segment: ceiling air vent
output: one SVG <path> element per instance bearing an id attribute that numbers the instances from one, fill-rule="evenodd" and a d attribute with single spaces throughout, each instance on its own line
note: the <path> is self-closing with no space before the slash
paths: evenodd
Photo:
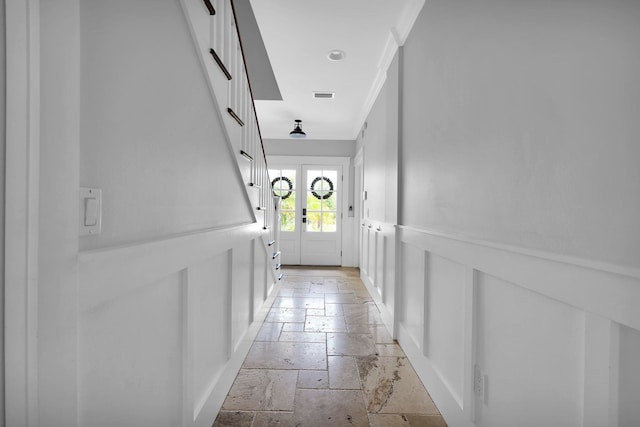
<path id="1" fill-rule="evenodd" d="M 333 92 L 313 92 L 313 97 L 317 99 L 333 99 L 335 95 L 335 93 Z"/>

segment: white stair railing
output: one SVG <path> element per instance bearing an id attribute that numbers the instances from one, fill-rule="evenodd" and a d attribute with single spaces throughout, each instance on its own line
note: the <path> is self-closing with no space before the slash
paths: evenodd
<path id="1" fill-rule="evenodd" d="M 273 194 L 272 186 L 268 176 L 267 163 L 255 109 L 234 8 L 233 0 L 181 0 L 208 77 L 213 96 L 217 103 L 221 114 L 230 145 L 236 155 L 237 163 L 247 191 L 247 195 L 253 207 L 256 220 L 261 226 L 264 232 L 262 240 L 271 259 L 269 263 L 274 278 L 280 278 L 280 260 L 277 239 L 279 232 L 279 215 L 276 209 L 278 204 Z"/>

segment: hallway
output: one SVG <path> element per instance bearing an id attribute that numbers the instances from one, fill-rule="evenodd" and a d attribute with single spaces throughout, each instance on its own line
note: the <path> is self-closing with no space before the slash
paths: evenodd
<path id="1" fill-rule="evenodd" d="M 284 278 L 279 292 L 252 346 L 215 422 L 213 427 L 314 426 L 409 426 L 442 427 L 446 425 L 401 348 L 392 340 L 383 323 L 378 309 L 359 278 L 357 268 L 325 268 L 289 267 L 284 269 Z"/>

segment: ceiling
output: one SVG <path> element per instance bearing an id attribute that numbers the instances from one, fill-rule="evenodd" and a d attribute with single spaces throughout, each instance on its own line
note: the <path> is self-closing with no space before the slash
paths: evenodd
<path id="1" fill-rule="evenodd" d="M 394 55 L 398 44 L 402 44 L 425 0 L 236 0 L 239 28 L 243 41 L 262 137 L 266 139 L 287 139 L 296 119 L 300 119 L 308 139 L 355 140 L 357 135 L 384 80 L 386 70 Z M 343 50 L 346 55 L 342 61 L 330 61 L 326 55 L 332 50 Z M 334 99 L 314 99 L 313 91 L 334 92 Z"/>

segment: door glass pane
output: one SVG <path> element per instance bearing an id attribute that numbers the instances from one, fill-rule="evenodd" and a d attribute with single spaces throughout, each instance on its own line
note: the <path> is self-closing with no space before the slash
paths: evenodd
<path id="1" fill-rule="evenodd" d="M 296 178 L 296 170 L 286 169 L 270 169 L 269 174 L 273 188 L 273 195 L 281 198 L 281 231 L 286 232 L 295 232 L 296 222 L 295 202 L 296 198 L 295 186 Z"/>
<path id="2" fill-rule="evenodd" d="M 323 170 L 308 170 L 306 175 L 307 185 L 306 194 L 307 224 L 306 231 L 313 232 L 337 232 L 337 226 L 337 171 Z"/>
<path id="3" fill-rule="evenodd" d="M 334 212 L 323 212 L 322 215 L 322 231 L 325 232 L 336 232 L 337 230 L 336 222 L 337 220 L 337 214 Z"/>

